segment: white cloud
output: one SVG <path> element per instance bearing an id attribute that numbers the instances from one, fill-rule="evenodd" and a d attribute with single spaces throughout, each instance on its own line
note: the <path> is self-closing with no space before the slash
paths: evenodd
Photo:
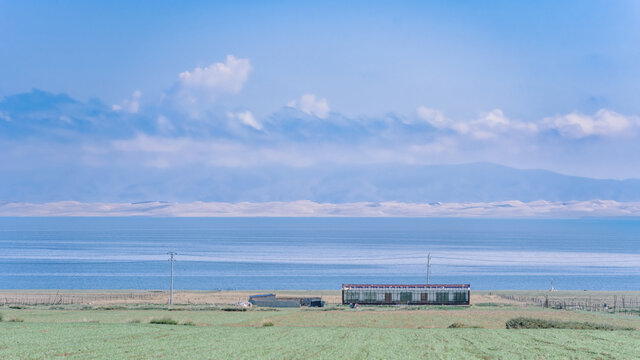
<path id="1" fill-rule="evenodd" d="M 221 62 L 213 63 L 205 67 L 197 67 L 193 70 L 181 72 L 178 76 L 178 80 L 172 89 L 165 94 L 165 99 L 167 103 L 179 110 L 187 113 L 193 118 L 200 118 L 211 106 L 218 97 L 224 94 L 236 94 L 240 92 L 248 79 L 252 67 L 248 59 L 237 58 L 232 55 L 227 55 L 225 62 Z"/>
<path id="2" fill-rule="evenodd" d="M 119 111 L 123 110 L 132 113 L 138 113 L 140 104 L 140 99 L 142 94 L 140 90 L 136 90 L 132 95 L 131 99 L 126 99 L 120 104 L 116 104 L 112 105 L 112 111 Z"/>
<path id="3" fill-rule="evenodd" d="M 230 119 L 235 119 L 239 120 L 244 124 L 253 128 L 257 130 L 262 130 L 263 128 L 262 124 L 256 120 L 252 113 L 251 112 L 247 110 L 248 111 L 238 112 L 236 113 L 228 112 L 227 115 Z"/>
<path id="4" fill-rule="evenodd" d="M 443 111 L 421 106 L 416 109 L 419 118 L 425 121 L 431 125 L 437 128 L 442 129 L 451 126 L 451 120 L 445 117 Z"/>
<path id="5" fill-rule="evenodd" d="M 179 74 L 179 83 L 181 87 L 189 89 L 196 89 L 208 92 L 213 95 L 217 95 L 221 93 L 230 93 L 235 94 L 241 91 L 244 84 L 247 80 L 251 67 L 250 60 L 237 58 L 232 55 L 228 55 L 224 63 L 218 62 L 203 68 L 197 67 L 191 71 L 185 71 Z"/>
<path id="6" fill-rule="evenodd" d="M 509 126 L 511 122 L 504 114 L 501 109 L 495 109 L 486 113 L 482 113 L 480 117 L 471 123 L 489 128 L 505 128 Z"/>
<path id="7" fill-rule="evenodd" d="M 494 138 L 500 135 L 506 135 L 515 132 L 527 134 L 534 134 L 538 132 L 538 126 L 534 123 L 515 121 L 508 118 L 501 109 L 495 109 L 485 113 L 481 113 L 478 118 L 468 121 L 454 121 L 446 117 L 442 111 L 420 106 L 416 111 L 419 118 L 427 122 L 438 129 L 447 129 L 452 130 L 461 135 L 467 135 L 479 140 L 485 140 Z"/>
<path id="8" fill-rule="evenodd" d="M 636 129 L 640 127 L 640 117 L 626 116 L 607 109 L 602 109 L 592 115 L 587 115 L 576 112 L 546 118 L 539 122 L 527 122 L 514 120 L 507 117 L 501 109 L 495 109 L 481 114 L 475 119 L 468 121 L 454 121 L 446 117 L 442 111 L 421 106 L 416 109 L 417 115 L 419 119 L 427 122 L 437 128 L 443 130 L 452 130 L 461 135 L 466 135 L 478 140 L 484 140 L 493 139 L 497 137 L 517 134 L 524 135 L 535 135 L 544 130 L 557 130 L 564 138 L 577 139 L 592 136 L 629 136 L 634 134 Z"/>
<path id="9" fill-rule="evenodd" d="M 292 100 L 286 104 L 287 106 L 297 108 L 302 111 L 310 115 L 313 115 L 319 118 L 324 119 L 329 115 L 330 109 L 328 102 L 325 98 L 316 98 L 316 95 L 312 94 L 306 94 L 301 96 L 299 100 Z"/>
<path id="10" fill-rule="evenodd" d="M 581 138 L 589 136 L 605 136 L 628 135 L 630 130 L 637 127 L 640 123 L 638 118 L 623 115 L 607 109 L 601 109 L 593 115 L 585 115 L 577 112 L 573 112 L 569 114 L 546 118 L 543 122 L 551 129 L 555 129 L 563 136 L 569 138 Z"/>
<path id="11" fill-rule="evenodd" d="M 501 109 L 494 109 L 494 110 L 481 114 L 478 118 L 468 123 L 468 127 L 467 128 L 470 135 L 477 139 L 481 140 L 494 138 L 499 135 L 506 135 L 515 133 L 534 134 L 538 132 L 538 127 L 534 123 L 511 120 L 505 115 Z"/>

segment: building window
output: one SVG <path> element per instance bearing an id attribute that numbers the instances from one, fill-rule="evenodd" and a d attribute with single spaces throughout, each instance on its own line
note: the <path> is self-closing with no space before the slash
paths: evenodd
<path id="1" fill-rule="evenodd" d="M 358 292 L 354 291 L 346 291 L 345 296 L 345 300 L 348 301 L 353 301 L 357 302 L 359 299 L 358 294 L 359 296 Z"/>
<path id="2" fill-rule="evenodd" d="M 409 302 L 413 300 L 413 294 L 410 292 L 401 292 L 400 295 L 400 301 L 403 302 Z"/>
<path id="3" fill-rule="evenodd" d="M 364 293 L 364 297 L 365 301 L 376 301 L 377 298 L 376 293 L 377 292 L 369 291 Z"/>
<path id="4" fill-rule="evenodd" d="M 467 293 L 465 292 L 457 292 L 455 293 L 454 294 L 454 298 L 455 302 L 462 303 L 466 302 L 467 300 Z"/>

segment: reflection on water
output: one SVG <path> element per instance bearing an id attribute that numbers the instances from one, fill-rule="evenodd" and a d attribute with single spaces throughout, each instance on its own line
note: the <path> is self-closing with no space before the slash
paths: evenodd
<path id="1" fill-rule="evenodd" d="M 432 254 L 432 282 L 453 283 L 471 283 L 474 289 L 514 289 L 547 288 L 552 277 L 557 287 L 568 289 L 640 290 L 640 222 L 632 220 L 606 219 L 569 220 L 423 219 L 265 218 L 0 218 L 0 288 L 121 288 L 132 289 L 165 288 L 168 266 L 166 251 L 178 252 L 176 267 L 176 287 L 186 289 L 324 289 L 339 288 L 341 283 L 367 282 L 424 283 L 427 252 Z"/>

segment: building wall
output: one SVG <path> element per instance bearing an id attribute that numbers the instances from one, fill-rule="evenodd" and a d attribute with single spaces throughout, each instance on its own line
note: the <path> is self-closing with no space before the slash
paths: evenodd
<path id="1" fill-rule="evenodd" d="M 412 288 L 394 287 L 392 288 L 351 288 L 343 290 L 343 304 L 353 303 L 368 304 L 469 304 L 469 288 Z M 423 295 L 426 294 L 426 300 Z"/>
<path id="2" fill-rule="evenodd" d="M 277 307 L 281 308 L 286 307 L 300 307 L 300 303 L 299 300 L 291 300 L 271 299 L 267 299 L 261 300 L 255 299 L 253 302 L 254 305 L 262 307 Z"/>

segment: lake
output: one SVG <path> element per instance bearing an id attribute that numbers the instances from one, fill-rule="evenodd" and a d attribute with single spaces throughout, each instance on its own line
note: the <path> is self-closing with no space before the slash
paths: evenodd
<path id="1" fill-rule="evenodd" d="M 175 289 L 339 289 L 342 283 L 426 283 L 427 255 L 431 253 L 431 283 L 469 283 L 473 289 L 549 289 L 552 278 L 557 289 L 622 290 L 640 290 L 640 221 L 633 219 L 577 219 L 571 220 L 527 219 L 339 218 L 160 218 L 138 217 L 114 218 L 6 218 L 0 218 L 0 289 L 166 289 L 169 285 L 169 265 L 167 252 L 175 250 L 174 281 Z"/>

